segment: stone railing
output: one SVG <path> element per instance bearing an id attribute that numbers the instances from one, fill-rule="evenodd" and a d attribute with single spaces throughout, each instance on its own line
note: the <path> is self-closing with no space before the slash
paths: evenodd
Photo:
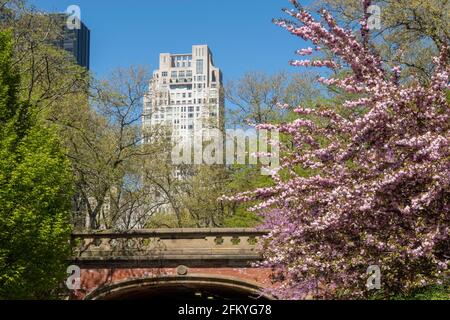
<path id="1" fill-rule="evenodd" d="M 106 231 L 95 233 L 79 233 L 73 234 L 72 239 L 74 249 L 73 262 L 77 264 L 95 265 L 99 267 L 107 267 L 117 264 L 127 266 L 140 266 L 145 267 L 152 266 L 169 267 L 178 265 L 201 266 L 244 266 L 261 259 L 258 247 L 265 232 L 254 229 L 153 229 L 151 230 L 138 230 L 126 232 L 110 232 Z"/>

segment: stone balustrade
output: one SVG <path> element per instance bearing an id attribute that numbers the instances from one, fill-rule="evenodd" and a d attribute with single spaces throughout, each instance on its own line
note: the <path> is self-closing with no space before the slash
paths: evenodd
<path id="1" fill-rule="evenodd" d="M 236 229 L 164 229 L 136 230 L 125 232 L 115 232 L 105 231 L 93 233 L 75 233 L 72 237 L 74 252 L 72 261 L 76 264 L 100 267 L 113 265 L 127 267 L 166 267 L 184 265 L 191 267 L 209 266 L 222 267 L 240 267 L 249 265 L 260 260 L 261 256 L 258 249 L 261 242 L 261 238 L 266 232 L 253 229 Z"/>

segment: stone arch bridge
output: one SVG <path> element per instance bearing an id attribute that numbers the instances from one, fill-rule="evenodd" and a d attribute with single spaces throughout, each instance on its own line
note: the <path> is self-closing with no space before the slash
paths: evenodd
<path id="1" fill-rule="evenodd" d="M 71 264 L 81 268 L 81 289 L 72 292 L 71 299 L 115 300 L 122 299 L 186 299 L 190 300 L 205 299 L 270 299 L 271 297 L 261 293 L 262 289 L 271 286 L 269 269 L 257 268 L 252 265 L 261 259 L 258 246 L 265 232 L 254 229 L 157 229 L 153 230 L 139 230 L 121 233 L 107 231 L 96 233 L 75 233 L 72 237 L 75 249 Z"/>

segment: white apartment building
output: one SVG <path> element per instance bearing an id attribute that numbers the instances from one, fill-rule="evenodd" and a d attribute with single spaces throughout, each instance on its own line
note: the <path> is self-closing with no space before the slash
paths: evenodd
<path id="1" fill-rule="evenodd" d="M 220 69 L 214 66 L 212 53 L 207 45 L 193 45 L 191 53 L 181 54 L 160 53 L 159 69 L 155 70 L 149 86 L 149 93 L 144 100 L 143 133 L 152 128 L 164 126 L 169 129 L 173 139 L 191 137 L 200 131 L 204 132 L 210 128 L 218 128 L 223 129 L 224 103 L 222 85 L 222 75 Z"/>

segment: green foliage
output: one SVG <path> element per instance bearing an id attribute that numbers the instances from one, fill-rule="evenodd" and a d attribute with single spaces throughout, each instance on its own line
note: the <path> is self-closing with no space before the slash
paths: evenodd
<path id="1" fill-rule="evenodd" d="M 229 216 L 224 219 L 224 227 L 231 228 L 252 228 L 257 226 L 261 224 L 262 220 L 261 218 L 253 213 L 248 211 L 246 207 L 241 206 L 236 209 L 236 211 L 233 215 Z"/>
<path id="2" fill-rule="evenodd" d="M 398 294 L 390 298 L 390 300 L 450 300 L 450 284 L 443 284 L 441 285 L 432 285 L 424 287 L 418 288 L 406 294 Z M 383 291 L 375 293 L 371 298 L 373 300 L 387 299 L 383 294 Z"/>
<path id="3" fill-rule="evenodd" d="M 185 193 L 181 201 L 185 209 L 189 212 L 189 216 L 196 222 L 195 227 L 219 227 L 223 225 L 223 222 L 228 213 L 228 208 L 223 203 L 217 200 L 228 190 L 227 185 L 230 178 L 229 172 L 225 167 L 220 165 L 212 166 L 201 165 L 196 168 L 194 176 L 188 180 L 188 185 L 185 189 Z"/>
<path id="4" fill-rule="evenodd" d="M 64 21 L 61 16 L 45 14 L 29 4 L 27 0 L 9 0 L 6 5 L 0 6 L 0 13 L 2 17 L 0 21 L 0 31 L 11 30 L 14 40 L 12 46 L 13 55 L 12 62 L 20 75 L 19 94 L 22 100 L 27 101 L 41 109 L 42 117 L 52 117 L 67 104 L 72 107 L 78 94 L 85 94 L 89 83 L 89 74 L 86 69 L 77 65 L 72 54 L 53 45 L 64 40 L 64 29 L 60 27 Z"/>
<path id="5" fill-rule="evenodd" d="M 254 189 L 267 186 L 272 185 L 271 179 L 267 176 L 261 174 L 261 166 L 256 166 L 236 165 L 231 167 L 231 178 L 228 187 L 231 191 L 230 194 Z M 230 214 L 224 220 L 224 227 L 254 227 L 260 225 L 262 221 L 261 217 L 252 212 L 247 211 L 254 204 L 250 203 L 240 204 L 235 203 Z"/>
<path id="6" fill-rule="evenodd" d="M 450 4 L 449 0 L 373 0 L 371 5 L 378 5 L 381 10 L 381 29 L 374 29 L 371 33 L 372 43 L 380 52 L 384 60 L 390 65 L 402 65 L 402 78 L 406 79 L 412 76 L 418 77 L 422 81 L 426 82 L 430 80 L 433 66 L 430 57 L 437 56 L 440 48 L 449 42 L 450 36 L 449 16 Z M 313 2 L 312 6 L 316 8 L 325 7 L 343 24 L 356 29 L 361 28 L 358 22 L 363 16 L 362 0 L 320 0 Z"/>
<path id="7" fill-rule="evenodd" d="M 227 99 L 231 104 L 227 109 L 227 123 L 232 127 L 245 127 L 246 120 L 252 123 L 262 123 L 283 121 L 288 111 L 279 108 L 278 104 L 287 104 L 291 106 L 298 106 L 300 103 L 304 105 L 310 105 L 321 92 L 313 80 L 318 74 L 306 72 L 299 74 L 280 71 L 272 74 L 268 74 L 264 72 L 247 72 L 241 78 L 228 82 L 225 87 L 225 95 Z"/>
<path id="8" fill-rule="evenodd" d="M 409 295 L 403 296 L 396 296 L 392 299 L 397 300 L 450 300 L 450 287 L 445 285 L 440 286 L 434 285 L 436 286 L 431 286 L 420 288 L 416 290 Z"/>
<path id="9" fill-rule="evenodd" d="M 71 168 L 54 130 L 37 121 L 33 107 L 18 100 L 18 89 L 20 78 L 11 66 L 12 48 L 11 34 L 0 32 L 0 299 L 36 299 L 51 298 L 51 293 L 58 285 L 65 275 L 66 260 L 70 253 L 69 239 L 71 230 L 68 221 L 72 193 Z"/>
<path id="10" fill-rule="evenodd" d="M 167 228 L 171 229 L 180 227 L 180 225 L 185 228 L 193 228 L 197 227 L 196 222 L 189 214 L 187 210 L 182 210 L 180 216 L 180 217 L 170 212 L 159 212 L 152 215 L 148 220 L 146 227 L 152 229 Z"/>

